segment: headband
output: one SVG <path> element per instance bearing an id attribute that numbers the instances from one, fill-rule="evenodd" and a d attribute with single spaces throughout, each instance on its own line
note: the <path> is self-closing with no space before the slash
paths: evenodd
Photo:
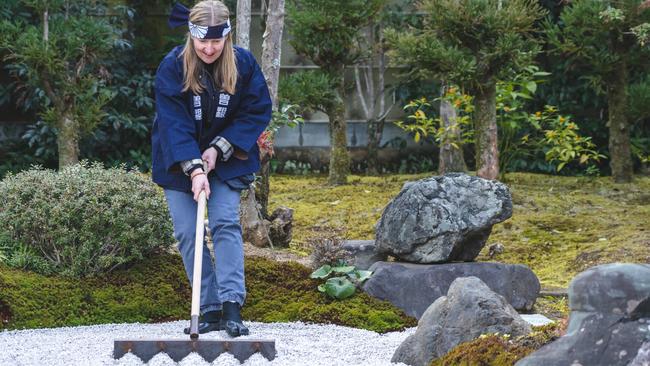
<path id="1" fill-rule="evenodd" d="M 189 26 L 189 30 L 192 37 L 202 39 L 217 39 L 225 37 L 231 30 L 229 18 L 225 23 L 214 26 L 205 26 L 197 25 L 189 21 L 190 10 L 180 3 L 176 3 L 172 9 L 170 16 L 169 15 L 168 23 L 171 28 L 176 28 L 185 25 Z"/>

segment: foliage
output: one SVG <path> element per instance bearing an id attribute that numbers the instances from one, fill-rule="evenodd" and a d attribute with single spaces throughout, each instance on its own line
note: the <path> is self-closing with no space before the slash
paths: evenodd
<path id="1" fill-rule="evenodd" d="M 106 20 L 87 14 L 98 10 L 89 3 L 77 3 L 71 7 L 59 1 L 32 1 L 25 4 L 34 8 L 35 14 L 41 14 L 47 10 L 49 14 L 47 39 L 41 26 L 28 23 L 21 19 L 13 21 L 5 20 L 0 23 L 3 36 L 0 39 L 0 47 L 8 52 L 6 58 L 14 65 L 11 69 L 14 75 L 25 83 L 26 89 L 40 97 L 39 108 L 41 116 L 45 122 L 59 129 L 64 128 L 64 118 L 70 118 L 79 134 L 84 135 L 93 130 L 105 115 L 103 108 L 115 96 L 106 86 L 109 75 L 103 59 L 111 53 L 115 44 L 120 42 L 115 29 Z"/>
<path id="2" fill-rule="evenodd" d="M 645 119 L 650 119 L 650 75 L 646 75 L 645 77 L 636 82 L 629 85 L 627 90 L 629 101 L 629 117 L 631 122 L 639 122 Z"/>
<path id="3" fill-rule="evenodd" d="M 88 276 L 111 271 L 121 266 L 142 258 L 158 248 L 168 248 L 173 244 L 172 229 L 165 202 L 158 188 L 145 176 L 119 168 L 105 169 L 99 164 L 82 163 L 64 169 L 58 173 L 38 167 L 15 175 L 10 174 L 0 184 L 0 233 L 6 237 L 8 264 L 46 274 L 57 273 L 67 276 Z"/>
<path id="4" fill-rule="evenodd" d="M 531 114 L 526 112 L 527 102 L 532 99 L 541 78 L 550 74 L 541 71 L 535 66 L 529 66 L 508 82 L 500 81 L 496 84 L 497 94 L 496 103 L 497 117 L 500 139 L 499 151 L 500 157 L 500 170 L 503 174 L 511 168 L 511 164 L 523 160 L 537 160 L 539 154 L 543 154 L 545 160 L 559 172 L 570 162 L 577 161 L 582 165 L 598 161 L 606 156 L 599 153 L 589 137 L 580 136 L 577 132 L 579 128 L 569 117 L 559 115 L 556 107 L 546 105 L 544 110 Z M 425 97 L 412 101 L 403 108 L 411 113 L 407 118 L 413 123 L 399 121 L 395 124 L 406 131 L 414 133 L 414 139 L 417 143 L 421 137 L 432 135 L 438 144 L 446 142 L 457 148 L 473 141 L 473 132 L 471 123 L 474 110 L 472 97 L 461 92 L 459 88 L 455 86 L 450 88 L 443 97 L 435 100 L 444 99 L 457 109 L 458 114 L 457 121 L 445 128 L 440 119 L 429 117 L 426 110 L 431 107 Z M 454 132 L 458 127 L 462 131 L 459 139 Z"/>
<path id="5" fill-rule="evenodd" d="M 80 280 L 57 276 L 49 277 L 0 265 L 0 318 L 6 321 L 0 323 L 0 329 L 38 328 L 113 323 L 156 322 L 184 319 L 188 319 L 191 290 L 180 256 L 168 253 L 157 253 L 135 263 L 127 269 L 119 269 L 113 272 Z M 388 303 L 363 294 L 341 301 L 333 301 L 313 289 L 315 281 L 307 278 L 310 270 L 296 263 L 280 263 L 260 258 L 246 258 L 247 300 L 243 310 L 244 320 L 269 322 L 288 321 L 299 321 L 336 324 L 361 328 L 379 332 L 393 331 L 415 326 L 416 321 Z"/>
<path id="6" fill-rule="evenodd" d="M 299 106 L 301 112 L 321 111 L 326 112 L 331 105 L 335 103 L 336 95 L 334 91 L 336 87 L 332 79 L 325 73 L 319 70 L 306 71 L 293 73 L 282 78 L 279 83 L 279 93 L 280 99 L 288 101 L 288 103 Z"/>
<path id="7" fill-rule="evenodd" d="M 516 168 L 530 168 L 531 163 L 537 163 L 537 169 L 546 172 L 553 171 L 546 166 L 538 162 L 545 159 L 540 158 L 541 147 L 526 136 L 535 132 L 535 125 L 529 122 L 530 115 L 527 111 L 539 85 L 549 73 L 541 71 L 537 66 L 529 65 L 507 80 L 499 81 L 496 86 L 497 94 L 496 99 L 497 125 L 499 129 L 499 156 L 500 172 L 503 174 Z"/>
<path id="8" fill-rule="evenodd" d="M 343 239 L 335 235 L 319 237 L 310 240 L 308 244 L 311 248 L 311 263 L 313 268 L 317 268 L 326 265 L 334 265 L 341 262 L 344 263 L 350 261 L 350 254 L 347 250 L 343 249 Z"/>
<path id="9" fill-rule="evenodd" d="M 558 115 L 555 107 L 546 106 L 544 112 L 533 115 L 530 119 L 537 127 L 547 123 L 549 129 L 544 130 L 545 136 L 542 143 L 550 147 L 546 152 L 546 160 L 552 162 L 557 162 L 557 171 L 559 171 L 568 163 L 577 159 L 580 164 L 585 164 L 592 161 L 598 161 L 605 156 L 596 151 L 590 137 L 582 137 L 577 132 L 579 129 L 575 123 L 571 121 L 569 117 Z"/>
<path id="10" fill-rule="evenodd" d="M 39 165 L 52 167 L 56 165 L 56 158 L 55 151 L 45 148 L 40 150 L 40 146 L 33 146 L 26 142 L 21 138 L 12 138 L 4 140 L 0 146 L 0 179 L 10 172 L 16 172 L 28 169 L 33 165 Z M 26 133 L 30 133 L 33 128 L 38 128 L 50 130 L 49 126 L 42 124 L 38 126 L 31 126 Z M 44 157 L 36 154 L 40 151 L 48 153 Z M 54 140 L 56 136 L 47 134 L 48 140 L 51 135 Z M 51 150 L 54 155 L 49 154 Z"/>
<path id="11" fill-rule="evenodd" d="M 407 117 L 412 123 L 407 123 L 403 121 L 398 121 L 394 122 L 398 127 L 406 131 L 414 134 L 414 142 L 419 142 L 421 138 L 425 138 L 431 135 L 438 144 L 441 145 L 448 143 L 457 149 L 472 141 L 471 114 L 474 109 L 472 102 L 472 97 L 466 94 L 462 93 L 458 87 L 450 87 L 443 97 L 434 99 L 437 101 L 443 100 L 449 103 L 455 108 L 459 114 L 454 122 L 448 126 L 444 126 L 439 116 L 435 118 L 428 116 L 426 110 L 432 106 L 425 97 L 410 101 L 403 109 L 410 113 Z M 460 130 L 460 134 L 455 133 Z"/>
<path id="12" fill-rule="evenodd" d="M 317 65 L 329 72 L 338 73 L 340 66 L 355 64 L 363 52 L 358 47 L 359 30 L 371 22 L 375 18 L 386 1 L 379 0 L 292 0 L 287 3 L 287 18 L 289 29 L 292 35 L 290 43 L 298 54 L 306 55 Z"/>
<path id="13" fill-rule="evenodd" d="M 310 274 L 310 278 L 324 280 L 326 280 L 326 282 L 318 286 L 318 290 L 326 294 L 332 298 L 340 300 L 350 297 L 355 293 L 356 287 L 360 285 L 372 275 L 371 271 L 357 269 L 353 266 L 349 266 L 344 262 L 338 262 L 334 266 L 327 264 L 322 266 Z M 333 274 L 339 275 L 334 277 L 328 277 Z"/>
<path id="14" fill-rule="evenodd" d="M 577 64 L 587 65 L 592 74 L 582 76 L 588 78 L 592 87 L 603 94 L 610 75 L 620 69 L 622 60 L 632 61 L 631 55 L 639 53 L 648 55 L 648 49 L 640 44 L 632 29 L 642 30 L 650 20 L 650 9 L 644 8 L 640 0 L 607 1 L 591 0 L 572 1 L 572 5 L 564 9 L 557 24 L 546 21 L 544 27 L 552 52 L 566 55 L 572 63 Z"/>
<path id="15" fill-rule="evenodd" d="M 284 103 L 280 103 L 278 110 L 273 110 L 272 118 L 269 125 L 266 129 L 260 136 L 258 139 L 258 144 L 263 151 L 267 151 L 271 157 L 274 153 L 273 141 L 275 133 L 281 128 L 284 127 L 294 128 L 305 121 L 300 114 L 298 105 Z"/>
<path id="16" fill-rule="evenodd" d="M 388 30 L 386 34 L 388 43 L 392 48 L 390 55 L 394 63 L 412 65 L 409 76 L 439 79 L 468 88 L 480 88 L 494 78 L 503 78 L 513 70 L 532 63 L 532 59 L 539 50 L 537 42 L 530 37 L 535 21 L 544 15 L 543 9 L 533 1 L 521 0 L 503 2 L 496 0 L 425 0 L 418 4 L 418 10 L 424 13 L 425 18 L 422 28 L 404 31 Z"/>
<path id="17" fill-rule="evenodd" d="M 100 160 L 113 167 L 123 163 L 146 171 L 150 169 L 149 134 L 154 103 L 152 98 L 153 74 L 142 61 L 141 51 L 131 46 L 135 39 L 133 31 L 134 10 L 125 6 L 117 6 L 109 9 L 105 1 L 95 2 L 83 1 L 74 3 L 66 2 L 60 12 L 51 4 L 50 13 L 50 23 L 66 22 L 63 12 L 92 21 L 97 20 L 112 35 L 105 42 L 110 52 L 94 56 L 91 63 L 84 66 L 84 73 L 87 68 L 101 79 L 101 91 L 113 97 L 99 109 L 81 107 L 83 113 L 94 121 L 90 133 L 80 138 L 80 156 L 94 160 Z M 0 92 L 0 100 L 7 102 L 13 101 L 26 112 L 43 112 L 43 107 L 50 104 L 51 100 L 43 86 L 26 79 L 30 71 L 30 65 L 23 63 L 10 63 L 5 65 L 14 80 Z M 57 152 L 57 130 L 51 123 L 47 124 L 42 117 L 29 127 L 22 139 L 34 149 L 24 153 L 35 157 L 30 161 L 48 167 L 55 167 Z M 31 8 L 16 0 L 14 6 L 7 10 L 7 22 L 39 27 L 40 15 L 27 12 Z M 15 172 L 27 167 L 16 156 L 16 160 L 5 162 L 6 168 Z M 87 34 L 83 33 L 78 37 L 86 37 L 78 41 L 90 41 Z M 50 30 L 50 39 L 57 32 L 57 28 Z M 58 115 L 54 113 L 49 117 L 56 119 Z M 38 41 L 35 46 L 43 44 Z M 82 28 L 77 32 L 85 32 Z"/>

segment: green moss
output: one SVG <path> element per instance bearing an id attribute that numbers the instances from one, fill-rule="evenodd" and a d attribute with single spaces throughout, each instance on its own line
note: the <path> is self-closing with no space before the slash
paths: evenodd
<path id="1" fill-rule="evenodd" d="M 4 303 L 10 315 L 2 325 L 3 329 L 52 327 L 123 322 L 148 322 L 182 318 L 186 317 L 190 290 L 179 256 L 167 254 L 154 256 L 146 262 L 141 262 L 129 269 L 117 271 L 108 275 L 88 278 L 82 281 L 61 277 L 48 277 L 30 272 L 0 267 L 0 302 Z"/>
<path id="2" fill-rule="evenodd" d="M 130 268 L 99 277 L 87 278 L 82 281 L 59 277 L 50 277 L 0 266 L 0 329 L 34 328 L 129 322 L 154 322 L 188 318 L 191 291 L 179 255 L 160 254 Z M 253 321 L 298 321 L 337 324 L 383 332 L 414 326 L 416 322 L 388 303 L 373 299 L 362 293 L 343 301 L 332 301 L 316 290 L 316 282 L 308 278 L 310 270 L 298 264 L 290 263 L 279 263 L 259 258 L 248 258 L 245 263 L 248 295 L 244 311 L 245 319 Z"/>
<path id="3" fill-rule="evenodd" d="M 353 297 L 342 300 L 333 300 L 317 291 L 318 281 L 308 278 L 312 270 L 296 263 L 280 263 L 261 258 L 249 258 L 247 264 L 247 277 L 248 293 L 247 302 L 242 315 L 247 319 L 268 322 L 300 321 L 318 323 L 328 323 L 360 328 L 381 332 L 400 330 L 417 324 L 415 319 L 407 316 L 402 312 L 387 302 L 375 299 L 362 292 L 357 292 Z"/>
<path id="4" fill-rule="evenodd" d="M 486 335 L 472 341 L 460 344 L 444 356 L 438 359 L 432 361 L 431 366 L 512 366 L 519 360 L 548 343 L 558 338 L 561 331 L 561 323 L 553 323 L 548 325 L 540 327 L 535 327 L 531 334 L 517 338 L 513 340 L 506 336 L 498 335 Z"/>
<path id="5" fill-rule="evenodd" d="M 538 298 L 534 306 L 534 312 L 542 314 L 554 320 L 558 320 L 567 318 L 569 313 L 568 303 L 568 299 L 564 297 L 543 296 Z"/>
<path id="6" fill-rule="evenodd" d="M 513 217 L 505 222 L 494 227 L 489 243 L 502 242 L 506 251 L 494 258 L 487 258 L 487 246 L 477 259 L 481 261 L 494 260 L 507 263 L 519 263 L 527 265 L 537 274 L 544 288 L 565 288 L 573 276 L 590 266 L 618 261 L 631 262 L 646 262 L 650 260 L 650 199 L 650 177 L 636 177 L 632 184 L 614 184 L 610 177 L 595 178 L 550 176 L 538 174 L 511 173 L 506 176 L 513 198 Z M 327 178 L 322 176 L 303 177 L 275 175 L 271 178 L 270 209 L 283 205 L 294 209 L 294 239 L 291 245 L 292 250 L 306 255 L 311 251 L 307 246 L 308 239 L 335 233 L 348 239 L 374 239 L 374 227 L 387 203 L 399 192 L 404 182 L 431 176 L 431 174 L 415 175 L 367 176 L 350 176 L 350 185 L 332 187 L 327 185 Z"/>

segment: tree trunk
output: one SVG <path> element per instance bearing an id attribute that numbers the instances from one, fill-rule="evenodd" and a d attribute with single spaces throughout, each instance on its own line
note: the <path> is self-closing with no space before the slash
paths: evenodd
<path id="1" fill-rule="evenodd" d="M 443 142 L 440 146 L 439 161 L 439 166 L 438 173 L 441 175 L 451 172 L 466 172 L 467 168 L 464 160 L 462 148 L 454 147 L 448 140 Z M 442 126 L 446 128 L 453 126 L 450 138 L 453 141 L 460 141 L 461 137 L 461 129 L 457 122 L 457 111 L 450 103 L 442 99 L 440 100 L 440 114 L 442 122 Z M 443 97 L 447 87 L 443 87 L 441 93 Z"/>
<path id="2" fill-rule="evenodd" d="M 266 23 L 266 29 L 263 36 L 262 55 L 262 69 L 271 97 L 274 112 L 278 110 L 279 102 L 277 94 L 279 77 L 281 62 L 281 43 L 284 24 L 284 16 L 285 0 L 270 0 L 268 9 L 268 13 Z M 267 153 L 263 153 L 261 160 L 261 170 L 260 168 L 261 181 L 256 195 L 260 204 L 263 217 L 268 218 L 268 201 L 270 189 L 270 166 L 271 156 Z"/>
<path id="3" fill-rule="evenodd" d="M 261 158 L 261 166 L 258 174 L 261 178 L 258 184 L 255 185 L 255 194 L 256 200 L 260 206 L 260 213 L 263 218 L 267 219 L 269 218 L 268 209 L 268 200 L 270 193 L 270 166 L 271 154 L 263 152 Z"/>
<path id="4" fill-rule="evenodd" d="M 251 13 L 251 0 L 237 0 L 236 21 L 236 44 L 248 50 L 250 46 L 250 35 Z"/>
<path id="5" fill-rule="evenodd" d="M 255 197 L 255 190 L 253 187 L 243 191 L 240 208 L 240 219 L 242 231 L 242 237 L 244 241 L 248 242 L 257 247 L 272 247 L 272 243 L 269 236 L 269 226 L 267 221 L 261 216 Z"/>
<path id="6" fill-rule="evenodd" d="M 347 148 L 347 127 L 345 117 L 345 106 L 343 101 L 344 93 L 344 80 L 343 76 L 344 68 L 339 66 L 337 74 L 332 76 L 337 80 L 337 89 L 338 95 L 335 102 L 327 108 L 327 114 L 329 118 L 330 142 L 330 156 L 329 177 L 328 181 L 330 185 L 338 185 L 347 183 L 347 179 L 350 169 L 350 157 Z"/>
<path id="7" fill-rule="evenodd" d="M 476 163 L 477 176 L 487 179 L 497 179 L 499 172 L 499 164 L 498 139 L 496 119 L 496 82 L 491 82 L 477 89 L 475 94 L 475 118 Z"/>
<path id="8" fill-rule="evenodd" d="M 632 165 L 629 127 L 627 117 L 627 85 L 628 79 L 626 62 L 624 60 L 615 70 L 608 81 L 607 90 L 609 121 L 609 140 L 610 164 L 613 178 L 616 183 L 627 183 L 632 181 L 633 169 Z"/>
<path id="9" fill-rule="evenodd" d="M 263 36 L 262 55 L 262 70 L 264 74 L 272 100 L 274 110 L 277 110 L 279 101 L 277 96 L 278 84 L 281 62 L 281 49 L 283 29 L 284 28 L 285 0 L 270 0 L 268 10 L 268 14 L 266 22 L 266 28 Z"/>
<path id="10" fill-rule="evenodd" d="M 367 172 L 370 174 L 375 175 L 379 174 L 379 161 L 378 156 L 379 146 L 383 128 L 383 120 L 380 126 L 380 121 L 376 121 L 374 118 L 367 121 L 368 142 L 367 149 Z"/>
<path id="11" fill-rule="evenodd" d="M 58 126 L 57 125 L 58 131 L 57 140 L 58 146 L 59 170 L 67 166 L 76 164 L 79 160 L 79 130 L 77 124 L 67 112 L 63 114 Z"/>

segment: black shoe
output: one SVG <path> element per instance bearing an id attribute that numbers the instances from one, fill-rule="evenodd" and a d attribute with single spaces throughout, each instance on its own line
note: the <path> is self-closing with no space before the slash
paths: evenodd
<path id="1" fill-rule="evenodd" d="M 221 325 L 222 311 L 218 310 L 216 311 L 211 311 L 206 313 L 200 317 L 200 321 L 198 327 L 199 334 L 202 334 L 213 331 L 218 331 L 223 329 Z M 191 328 L 187 327 L 183 329 L 185 334 L 190 334 L 190 329 Z"/>
<path id="2" fill-rule="evenodd" d="M 223 312 L 221 322 L 221 327 L 232 337 L 236 337 L 249 334 L 249 329 L 243 324 L 240 313 L 240 308 L 239 304 L 235 302 L 228 301 L 223 303 Z"/>

